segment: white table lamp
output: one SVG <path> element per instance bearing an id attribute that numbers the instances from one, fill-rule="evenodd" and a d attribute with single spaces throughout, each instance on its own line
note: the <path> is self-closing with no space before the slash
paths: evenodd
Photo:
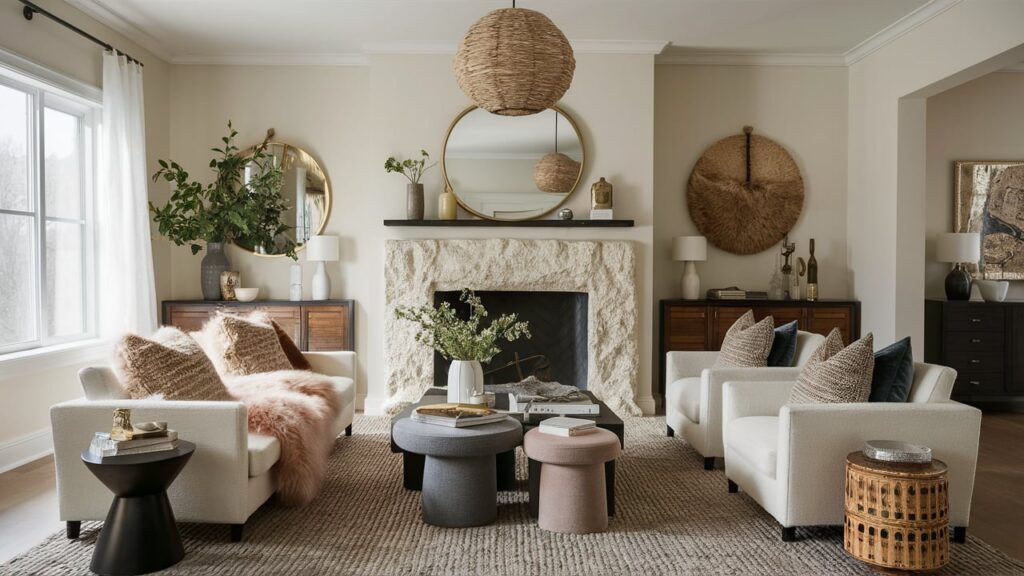
<path id="1" fill-rule="evenodd" d="M 701 294 L 699 277 L 696 271 L 695 262 L 707 260 L 707 245 L 706 238 L 702 236 L 683 236 L 674 238 L 673 245 L 673 260 L 685 262 L 681 285 L 683 299 L 692 300 L 700 299 Z"/>
<path id="2" fill-rule="evenodd" d="M 330 280 L 326 272 L 324 262 L 331 262 L 339 260 L 339 242 L 337 236 L 319 235 L 310 238 L 306 244 L 306 261 L 314 261 L 318 263 L 315 273 L 312 279 L 312 300 L 327 300 L 330 295 Z"/>
<path id="3" fill-rule="evenodd" d="M 980 233 L 942 233 L 937 236 L 936 243 L 935 259 L 940 262 L 955 263 L 954 267 L 947 276 L 945 282 L 945 288 L 948 300 L 969 300 L 971 291 L 971 276 L 963 266 L 963 263 L 977 263 L 981 257 L 981 244 Z"/>

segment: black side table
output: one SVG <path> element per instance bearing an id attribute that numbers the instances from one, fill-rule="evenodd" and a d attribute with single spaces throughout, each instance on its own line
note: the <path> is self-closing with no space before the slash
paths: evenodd
<path id="1" fill-rule="evenodd" d="M 99 457 L 86 450 L 81 453 L 82 460 L 94 475 L 114 493 L 114 498 L 94 549 L 90 568 L 95 573 L 107 576 L 128 576 L 152 572 L 172 566 L 184 558 L 184 551 L 166 491 L 194 453 L 194 443 L 179 440 L 174 450 L 132 455 Z"/>

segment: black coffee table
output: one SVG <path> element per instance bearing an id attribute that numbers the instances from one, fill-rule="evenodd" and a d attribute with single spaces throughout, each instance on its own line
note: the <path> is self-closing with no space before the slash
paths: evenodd
<path id="1" fill-rule="evenodd" d="M 114 493 L 114 498 L 94 549 L 90 570 L 98 574 L 116 576 L 142 574 L 164 569 L 178 563 L 184 556 L 184 551 L 166 491 L 194 453 L 195 444 L 180 440 L 174 450 L 132 455 L 99 457 L 86 450 L 81 453 L 82 460 L 94 475 Z"/>
<path id="2" fill-rule="evenodd" d="M 391 452 L 403 454 L 403 486 L 410 490 L 421 490 L 424 464 L 424 456 L 404 451 L 391 439 Z M 624 423 L 606 404 L 596 398 L 592 393 L 584 391 L 592 400 L 600 406 L 600 414 L 595 416 L 576 415 L 572 417 L 595 420 L 597 427 L 611 431 L 617 436 L 624 448 Z M 513 450 L 496 456 L 498 490 L 515 490 L 515 454 Z M 531 516 L 538 516 L 541 463 L 532 459 L 528 459 L 529 503 Z M 392 419 L 392 427 L 397 420 L 409 417 L 416 406 L 447 402 L 446 390 L 439 388 L 430 388 L 419 401 L 405 409 Z M 615 506 L 615 460 L 606 463 L 605 467 L 608 513 L 614 516 Z M 524 434 L 544 420 L 555 415 L 534 415 L 530 416 L 529 422 L 523 423 Z M 509 414 L 522 423 L 523 414 Z"/>

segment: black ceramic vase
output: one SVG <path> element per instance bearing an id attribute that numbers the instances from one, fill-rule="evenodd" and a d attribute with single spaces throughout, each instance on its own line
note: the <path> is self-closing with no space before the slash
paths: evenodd
<path id="1" fill-rule="evenodd" d="M 945 289 L 947 300 L 954 301 L 962 301 L 969 300 L 971 292 L 971 277 L 961 264 L 957 264 L 954 268 L 947 276 L 945 280 Z"/>

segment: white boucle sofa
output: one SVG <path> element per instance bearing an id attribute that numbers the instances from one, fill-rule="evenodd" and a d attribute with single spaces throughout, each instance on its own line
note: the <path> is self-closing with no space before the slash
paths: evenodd
<path id="1" fill-rule="evenodd" d="M 140 400 L 128 400 L 113 370 L 108 367 L 88 367 L 79 374 L 87 397 L 54 405 L 50 412 L 53 435 L 60 519 L 66 522 L 68 538 L 77 538 L 81 521 L 104 520 L 112 499 L 112 493 L 90 473 L 79 456 L 88 446 L 95 432 L 110 430 L 113 408 L 130 408 L 134 421 L 167 421 L 183 440 L 194 442 L 198 449 L 169 489 L 168 494 L 176 519 L 185 522 L 230 524 L 233 541 L 241 540 L 243 523 L 277 490 L 273 466 L 280 457 L 281 445 L 275 437 L 247 432 L 246 408 L 241 402 Z M 305 356 L 316 372 L 332 377 L 342 408 L 332 430 L 333 435 L 350 434 L 355 411 L 355 375 L 356 357 L 354 352 L 305 352 Z"/>

